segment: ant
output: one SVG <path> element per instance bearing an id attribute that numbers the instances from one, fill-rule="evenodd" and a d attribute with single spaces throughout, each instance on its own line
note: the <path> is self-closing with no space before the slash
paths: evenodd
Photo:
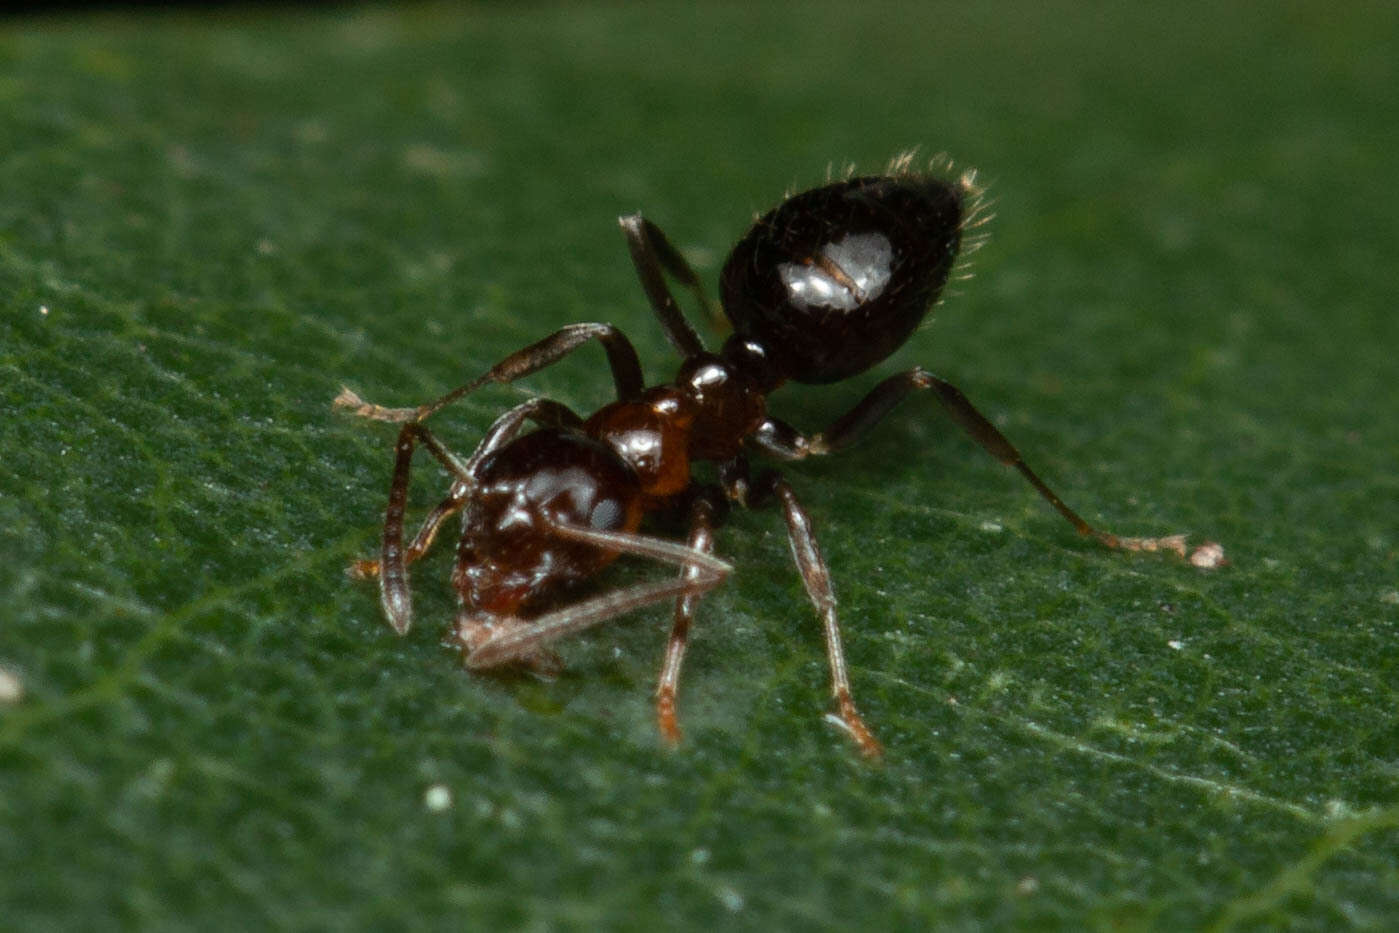
<path id="1" fill-rule="evenodd" d="M 683 359 L 674 381 L 647 388 L 631 341 L 610 323 L 576 323 L 510 355 L 473 381 L 417 408 L 390 408 L 366 402 L 346 387 L 334 404 L 365 418 L 401 424 L 378 559 L 354 562 L 351 577 L 378 577 L 383 610 L 396 633 L 406 633 L 412 618 L 407 565 L 423 556 L 450 515 L 464 513 L 452 580 L 460 602 L 452 637 L 470 670 L 520 665 L 547 676 L 562 667 L 548 646 L 558 639 L 652 603 L 674 600 L 673 622 L 655 696 L 659 730 L 671 745 L 681 739 L 675 705 L 681 667 L 697 603 L 733 569 L 713 554 L 713 535 L 730 502 L 752 509 L 774 503 L 782 512 L 796 566 L 822 624 L 837 722 L 866 756 L 879 757 L 882 748 L 856 708 L 842 645 L 831 578 L 806 511 L 781 472 L 750 473 L 749 454 L 792 462 L 849 448 L 911 393 L 927 390 L 968 434 L 998 460 L 1016 469 L 1080 533 L 1118 550 L 1185 552 L 1184 536 L 1130 539 L 1095 528 L 1067 506 L 1024 461 L 1014 445 L 951 384 L 920 367 L 886 378 L 822 433 L 805 434 L 767 413 L 767 396 L 786 382 L 825 384 L 863 374 L 906 342 L 937 300 L 981 201 L 972 171 L 954 180 L 912 170 L 907 155 L 879 175 L 852 177 L 789 197 L 757 220 L 730 253 L 721 273 L 721 305 L 734 330 L 717 353 L 707 351 L 667 286 L 667 274 L 709 306 L 700 279 L 658 227 L 637 213 L 618 220 L 642 285 L 667 338 Z M 509 383 L 545 368 L 593 340 L 606 351 L 618 399 L 584 418 L 558 402 L 534 397 L 501 415 L 465 460 L 445 448 L 424 425 L 429 416 L 485 384 Z M 452 478 L 448 492 L 405 546 L 405 510 L 411 462 L 417 445 L 425 446 Z M 679 566 L 678 575 L 560 603 L 561 598 L 625 553 Z M 683 544 L 639 532 L 643 517 L 651 513 L 687 516 L 689 535 Z M 705 460 L 717 465 L 717 484 L 693 478 L 692 465 Z"/>

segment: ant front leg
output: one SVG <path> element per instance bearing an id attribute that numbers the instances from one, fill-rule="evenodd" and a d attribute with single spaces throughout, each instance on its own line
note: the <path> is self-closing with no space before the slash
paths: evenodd
<path id="1" fill-rule="evenodd" d="M 882 381 L 847 413 L 835 421 L 826 431 L 808 438 L 779 421 L 770 418 L 753 436 L 754 445 L 770 455 L 789 460 L 831 453 L 853 444 L 915 390 L 930 390 L 954 421 L 988 452 L 1003 463 L 1016 469 L 1080 534 L 1094 538 L 1107 547 L 1130 551 L 1170 551 L 1184 557 L 1186 553 L 1186 535 L 1154 537 L 1124 537 L 1094 527 L 1075 512 L 1025 463 L 1021 454 L 989 420 L 976 409 L 958 388 L 921 368 L 915 368 Z"/>
<path id="2" fill-rule="evenodd" d="M 484 456 L 504 445 L 517 436 L 527 419 L 545 427 L 577 427 L 582 423 L 580 418 L 564 405 L 547 399 L 531 399 L 511 409 L 498 417 L 488 430 L 485 437 L 464 464 L 442 448 L 442 454 L 450 459 L 443 461 L 455 478 L 448 496 L 438 504 L 427 517 L 404 553 L 405 563 L 411 563 L 421 558 L 430 548 L 442 524 L 462 507 L 469 496 L 476 466 Z M 368 579 L 380 575 L 380 560 L 365 559 L 352 562 L 347 572 L 352 579 Z"/>
<path id="3" fill-rule="evenodd" d="M 404 564 L 411 563 L 421 558 L 430 548 L 442 524 L 464 506 L 470 487 L 463 483 L 454 483 L 452 490 L 428 515 L 404 553 Z M 362 559 L 353 561 L 347 571 L 349 578 L 358 580 L 375 578 L 380 574 L 381 561 L 374 559 Z"/>
<path id="4" fill-rule="evenodd" d="M 348 410 L 361 417 L 396 423 L 419 422 L 469 393 L 490 383 L 510 383 L 554 364 L 588 341 L 597 340 L 602 344 L 607 354 L 619 400 L 632 400 L 639 397 L 644 387 L 644 379 L 635 349 L 623 333 L 612 325 L 603 323 L 580 323 L 567 326 L 547 337 L 506 357 L 481 376 L 426 404 L 413 408 L 392 408 L 366 402 L 346 386 L 333 401 L 334 407 Z"/>
<path id="5" fill-rule="evenodd" d="M 407 564 L 418 559 L 429 549 L 442 523 L 464 505 L 472 492 L 476 468 L 485 456 L 506 444 L 517 435 L 527 420 L 549 427 L 579 426 L 582 420 L 567 407 L 547 399 L 532 399 L 513 408 L 497 418 L 470 458 L 464 462 L 441 445 L 425 427 L 414 422 L 404 425 L 397 440 L 395 464 L 386 511 L 379 561 L 363 560 L 351 564 L 350 575 L 359 579 L 379 575 L 381 604 L 392 628 L 401 636 L 411 627 L 412 613 Z M 425 445 L 453 477 L 451 492 L 429 515 L 407 549 L 402 546 L 407 493 L 413 454 L 418 441 Z"/>
<path id="6" fill-rule="evenodd" d="M 403 426 L 397 439 L 395 463 L 386 510 L 380 556 L 378 564 L 381 605 L 391 627 L 400 635 L 406 634 L 412 623 L 411 595 L 407 569 L 409 558 L 403 547 L 403 536 L 407 494 L 412 457 L 417 443 L 421 442 L 463 483 L 471 478 L 464 465 L 448 451 L 420 424 L 411 423 Z M 455 510 L 450 496 L 448 500 L 437 508 Z M 437 531 L 433 526 L 424 539 L 429 543 Z M 425 532 L 420 532 L 414 543 L 423 538 Z M 445 519 L 447 512 L 438 521 Z"/>
<path id="7" fill-rule="evenodd" d="M 715 320 L 722 320 L 705 292 L 698 276 L 680 253 L 657 226 L 638 213 L 618 218 L 626 239 L 634 265 L 652 307 L 670 343 L 686 360 L 704 352 L 704 346 L 697 333 L 685 318 L 665 281 L 666 272 L 692 291 L 701 305 Z"/>
<path id="8" fill-rule="evenodd" d="M 831 675 L 831 689 L 837 712 L 828 718 L 844 729 L 866 757 L 877 758 L 882 757 L 882 747 L 860 715 L 854 702 L 840 634 L 836 600 L 828 568 L 815 537 L 810 518 L 785 479 L 775 472 L 765 474 L 750 488 L 747 482 L 746 460 L 740 457 L 724 465 L 722 472 L 730 495 L 756 508 L 775 496 L 782 507 L 792 554 L 801 575 L 806 592 L 821 620 Z"/>

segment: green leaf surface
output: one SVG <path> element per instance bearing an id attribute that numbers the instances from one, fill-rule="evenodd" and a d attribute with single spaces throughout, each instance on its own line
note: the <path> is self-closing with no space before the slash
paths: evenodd
<path id="1" fill-rule="evenodd" d="M 0 29 L 0 927 L 31 930 L 139 926 L 454 928 L 1391 927 L 1399 913 L 1399 420 L 1396 416 L 1399 17 L 1393 4 L 1138 4 L 1110 10 L 1060 3 L 421 6 L 8 19 Z M 1083 540 L 923 399 L 905 405 L 858 450 L 789 468 L 834 571 L 857 698 L 889 754 L 872 766 L 826 721 L 826 658 L 775 513 L 736 513 L 717 544 L 739 572 L 703 604 L 682 688 L 683 748 L 661 748 L 650 702 L 669 613 L 646 611 L 568 642 L 559 680 L 471 676 L 439 641 L 453 615 L 448 542 L 414 570 L 419 626 L 400 640 L 382 623 L 374 587 L 345 580 L 346 562 L 374 550 L 391 461 L 392 430 L 330 412 L 342 382 L 387 405 L 425 401 L 566 322 L 607 319 L 633 336 L 651 380 L 668 379 L 675 362 L 638 288 L 613 218 L 640 209 L 665 227 L 710 280 L 753 214 L 849 161 L 870 169 L 912 145 L 979 167 L 998 212 L 974 271 L 898 358 L 850 384 L 778 392 L 774 410 L 813 430 L 899 365 L 923 364 L 963 387 L 1076 509 L 1121 534 L 1189 533 L 1223 543 L 1232 564 L 1211 573 L 1163 556 L 1112 554 Z M 589 349 L 517 387 L 479 392 L 439 419 L 441 437 L 469 450 L 495 414 L 532 392 L 594 409 L 609 393 L 601 353 Z M 411 507 L 430 506 L 444 481 L 424 458 Z M 657 571 L 621 565 L 614 583 Z"/>

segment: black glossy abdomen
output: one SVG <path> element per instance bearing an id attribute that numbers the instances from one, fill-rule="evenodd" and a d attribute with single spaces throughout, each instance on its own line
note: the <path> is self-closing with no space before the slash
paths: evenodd
<path id="1" fill-rule="evenodd" d="M 954 182 L 912 175 L 861 177 L 795 195 L 758 220 L 730 254 L 721 276 L 722 304 L 737 333 L 756 337 L 773 356 L 786 378 L 806 383 L 833 383 L 869 369 L 897 349 L 915 330 L 943 287 L 958 250 L 963 213 L 963 189 Z"/>

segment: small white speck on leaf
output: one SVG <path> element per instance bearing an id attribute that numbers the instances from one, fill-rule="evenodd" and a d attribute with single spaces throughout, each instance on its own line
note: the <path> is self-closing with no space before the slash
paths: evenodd
<path id="1" fill-rule="evenodd" d="M 7 667 L 0 666 L 0 703 L 11 704 L 17 703 L 24 697 L 24 686 L 20 675 L 15 671 Z"/>
<path id="2" fill-rule="evenodd" d="M 1359 815 L 1363 812 L 1342 799 L 1333 798 L 1326 801 L 1324 805 L 1324 812 L 1327 819 L 1334 820 L 1350 819 Z"/>
<path id="3" fill-rule="evenodd" d="M 1399 604 L 1399 590 L 1391 589 L 1380 594 L 1380 601 L 1384 603 L 1394 605 Z"/>
<path id="4" fill-rule="evenodd" d="M 1173 639 L 1167 642 L 1168 646 L 1174 650 L 1179 651 L 1184 648 L 1184 641 Z"/>
<path id="5" fill-rule="evenodd" d="M 1223 547 L 1216 542 L 1208 541 L 1198 547 L 1190 554 L 1189 561 L 1193 566 L 1203 569 L 1215 569 L 1227 563 Z"/>
<path id="6" fill-rule="evenodd" d="M 741 910 L 745 903 L 742 895 L 732 887 L 726 885 L 717 889 L 715 893 L 721 904 L 729 911 L 735 913 Z"/>
<path id="7" fill-rule="evenodd" d="M 39 312 L 42 316 L 46 316 L 50 313 L 50 309 L 45 305 L 41 305 L 39 308 Z"/>
<path id="8" fill-rule="evenodd" d="M 434 784 L 426 788 L 423 797 L 424 806 L 431 812 L 441 812 L 451 808 L 453 804 L 453 798 L 450 788 L 443 784 Z"/>
<path id="9" fill-rule="evenodd" d="M 999 533 L 1004 530 L 1004 526 L 999 522 L 992 520 L 986 520 L 981 522 L 979 527 L 981 531 L 988 533 Z"/>

